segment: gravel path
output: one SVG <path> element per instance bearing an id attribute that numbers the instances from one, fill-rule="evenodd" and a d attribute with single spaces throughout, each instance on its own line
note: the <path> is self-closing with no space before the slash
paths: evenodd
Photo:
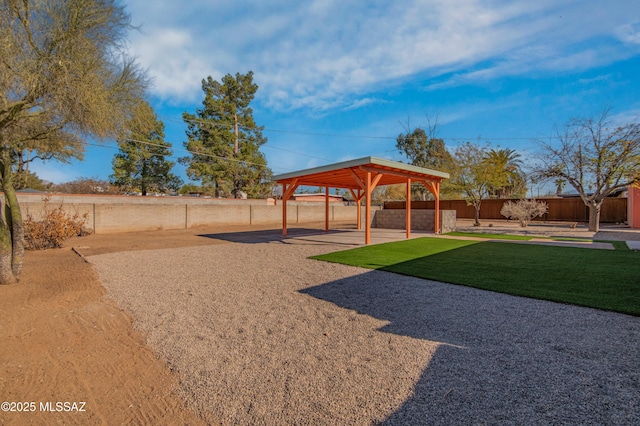
<path id="1" fill-rule="evenodd" d="M 310 256 L 345 248 L 336 245 L 271 242 L 251 244 L 225 243 L 207 246 L 115 253 L 89 256 L 110 296 L 136 319 L 136 326 L 146 333 L 149 345 L 179 373 L 183 394 L 206 420 L 221 419 L 227 424 L 553 424 L 640 424 L 640 318 L 506 295 L 306 259 Z"/>
<path id="2" fill-rule="evenodd" d="M 578 224 L 575 228 L 571 228 L 567 222 L 531 222 L 527 228 L 521 228 L 516 221 L 496 220 L 482 220 L 481 225 L 477 227 L 473 225 L 474 220 L 464 219 L 458 219 L 456 222 L 456 231 L 469 232 L 494 233 L 505 233 L 518 235 L 564 237 L 570 237 L 600 240 L 635 241 L 640 241 L 640 229 L 632 229 L 624 225 L 606 224 L 601 224 L 599 232 L 592 232 L 588 230 L 587 224 Z"/>

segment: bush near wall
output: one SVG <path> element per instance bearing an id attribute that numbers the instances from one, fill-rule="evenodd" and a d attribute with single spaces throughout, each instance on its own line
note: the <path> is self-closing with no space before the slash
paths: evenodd
<path id="1" fill-rule="evenodd" d="M 74 236 L 82 235 L 84 226 L 88 219 L 88 214 L 81 215 L 77 214 L 70 215 L 60 206 L 53 208 L 49 204 L 49 199 L 45 197 L 43 210 L 39 218 L 34 218 L 33 214 L 27 214 L 23 223 L 25 235 L 25 250 L 39 250 L 55 248 L 60 248 L 64 241 Z"/>

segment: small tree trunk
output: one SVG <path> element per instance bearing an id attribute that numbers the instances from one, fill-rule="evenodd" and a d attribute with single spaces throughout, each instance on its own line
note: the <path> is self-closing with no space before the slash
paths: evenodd
<path id="1" fill-rule="evenodd" d="M 480 203 L 478 202 L 479 203 L 474 203 L 475 215 L 475 219 L 474 226 L 480 226 L 481 224 L 479 220 L 480 210 Z"/>
<path id="2" fill-rule="evenodd" d="M 0 229 L 0 284 L 12 284 L 17 281 L 12 269 L 12 255 L 11 232 L 9 228 L 3 220 Z"/>
<path id="3" fill-rule="evenodd" d="M 142 165 L 140 181 L 141 192 L 142 196 L 146 196 L 147 194 L 147 187 L 146 182 L 148 170 L 147 172 L 147 164 L 145 160 L 143 158 Z"/>
<path id="4" fill-rule="evenodd" d="M 2 188 L 4 192 L 5 204 L 3 211 L 4 215 L 0 225 L 0 284 L 8 284 L 15 283 L 22 269 L 22 265 L 24 254 L 24 231 L 21 214 L 12 180 L 11 159 L 10 151 L 6 148 L 0 150 L 0 174 L 2 181 Z M 15 239 L 18 237 L 19 241 Z"/>
<path id="5" fill-rule="evenodd" d="M 234 180 L 234 187 L 233 192 L 234 198 L 238 199 L 241 198 L 240 192 L 242 191 L 242 184 L 238 179 Z"/>
<path id="6" fill-rule="evenodd" d="M 17 280 L 22 272 L 24 256 L 24 227 L 20 208 L 15 190 L 11 184 L 10 189 L 4 188 L 5 194 L 5 198 L 7 203 L 8 213 L 10 217 L 12 249 L 12 260 L 11 258 L 12 271 L 15 278 Z"/>
<path id="7" fill-rule="evenodd" d="M 601 207 L 602 203 L 593 202 L 588 204 L 589 212 L 589 231 L 595 232 L 599 232 L 599 223 L 600 219 Z"/>
<path id="8" fill-rule="evenodd" d="M 239 153 L 239 134 L 238 117 L 236 112 L 235 111 L 233 116 L 234 120 L 234 133 L 235 137 L 234 146 L 234 156 L 237 157 Z"/>

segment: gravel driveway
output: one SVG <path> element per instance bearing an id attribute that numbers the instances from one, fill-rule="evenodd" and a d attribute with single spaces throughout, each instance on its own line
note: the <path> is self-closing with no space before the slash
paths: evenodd
<path id="1" fill-rule="evenodd" d="M 330 244 L 276 241 L 253 243 L 226 242 L 208 246 L 126 252 L 89 256 L 110 296 L 136 319 L 136 326 L 147 335 L 149 346 L 179 374 L 182 394 L 206 420 L 220 419 L 227 424 L 593 424 L 640 424 L 640 318 L 590 309 L 516 297 L 386 273 L 309 260 L 308 256 L 346 248 Z"/>

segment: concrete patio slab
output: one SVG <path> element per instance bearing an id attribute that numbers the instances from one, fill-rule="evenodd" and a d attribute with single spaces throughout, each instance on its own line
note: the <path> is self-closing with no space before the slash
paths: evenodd
<path id="1" fill-rule="evenodd" d="M 626 241 L 627 246 L 632 250 L 640 250 L 640 241 Z"/>

